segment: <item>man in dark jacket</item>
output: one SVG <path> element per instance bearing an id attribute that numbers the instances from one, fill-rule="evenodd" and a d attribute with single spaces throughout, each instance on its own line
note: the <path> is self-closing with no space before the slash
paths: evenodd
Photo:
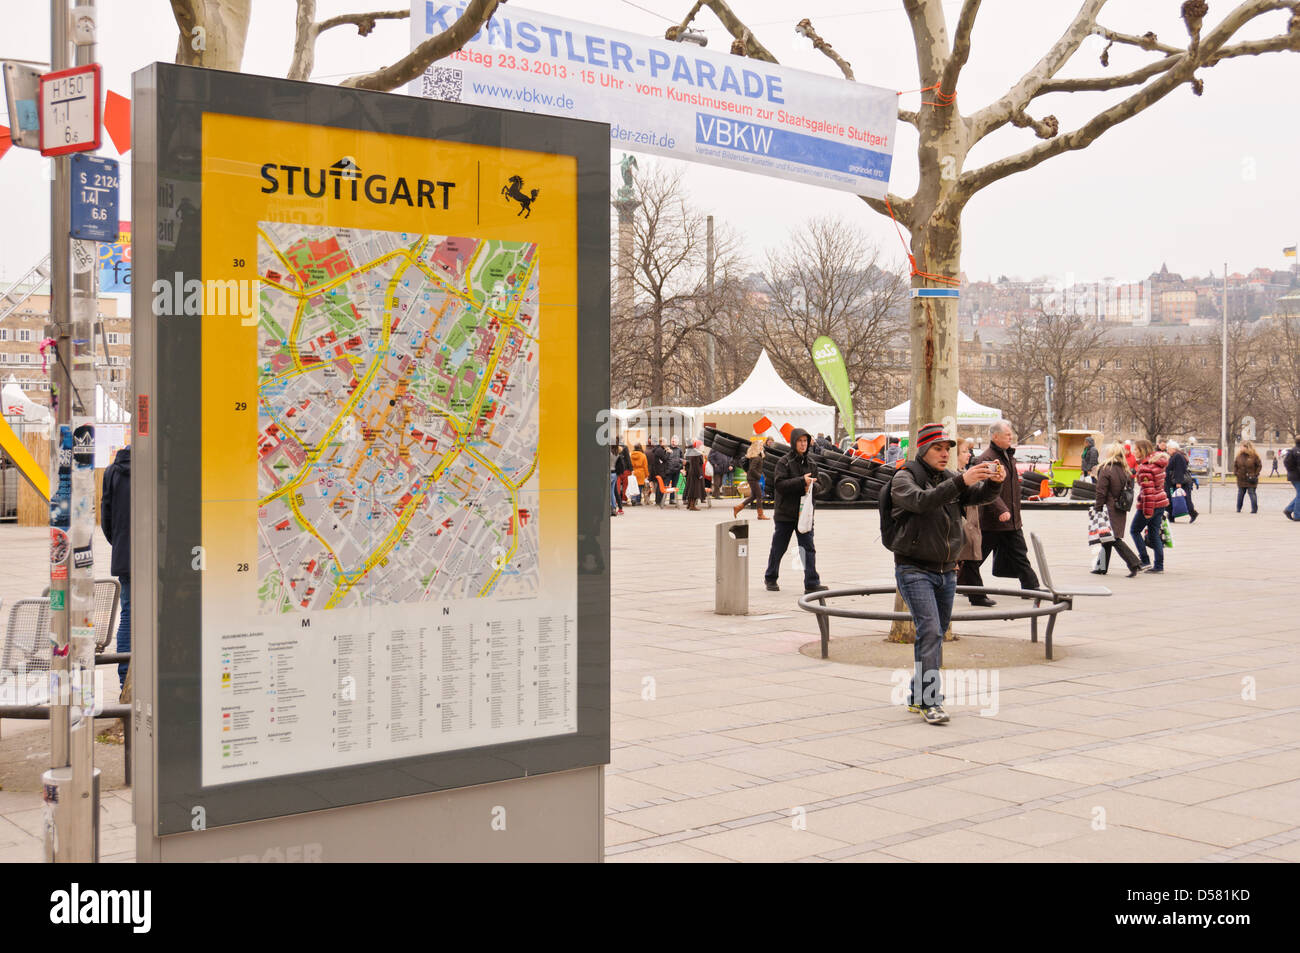
<path id="1" fill-rule="evenodd" d="M 1039 589 L 1040 583 L 1029 561 L 1027 547 L 1023 535 L 1020 511 L 1020 481 L 1016 466 L 1014 447 L 1016 436 L 1009 421 L 999 420 L 990 427 L 990 444 L 977 459 L 976 463 L 994 463 L 1002 466 L 1004 475 L 998 494 L 989 505 L 980 510 L 981 529 L 984 550 L 980 566 L 990 553 L 994 554 L 993 575 L 1019 579 L 1020 587 L 1024 589 Z"/>
<path id="2" fill-rule="evenodd" d="M 797 428 L 791 431 L 791 450 L 777 463 L 774 478 L 774 526 L 769 559 L 765 575 L 766 588 L 770 591 L 779 591 L 778 580 L 780 562 L 786 552 L 792 535 L 797 536 L 797 543 L 803 553 L 805 593 L 826 589 L 821 583 L 815 565 L 815 549 L 812 530 L 806 533 L 798 532 L 797 525 L 802 499 L 818 475 L 818 469 L 809 452 L 810 438 L 808 432 Z"/>
<path id="3" fill-rule="evenodd" d="M 1294 521 L 1300 521 L 1300 434 L 1295 437 L 1295 446 L 1288 450 L 1283 457 L 1283 461 L 1288 479 L 1295 491 L 1295 498 L 1287 504 L 1283 511 L 1287 518 Z"/>
<path id="4" fill-rule="evenodd" d="M 892 503 L 891 514 L 899 530 L 893 547 L 898 590 L 910 610 L 916 631 L 914 647 L 914 669 L 908 705 L 910 711 L 921 713 L 929 724 L 942 724 L 949 720 L 942 707 L 941 675 L 943 634 L 950 624 L 956 587 L 956 563 L 964 544 L 963 509 L 992 501 L 1006 482 L 992 461 L 977 463 L 960 474 L 946 470 L 953 441 L 938 423 L 929 423 L 919 428 L 914 461 L 898 471 L 889 487 Z M 924 477 L 918 480 L 917 463 Z"/>
<path id="5" fill-rule="evenodd" d="M 708 462 L 713 471 L 712 482 L 712 499 L 720 499 L 724 480 L 729 476 L 731 468 L 731 459 L 729 455 L 715 448 L 711 448 L 708 455 Z"/>
<path id="6" fill-rule="evenodd" d="M 1199 515 L 1193 503 L 1192 490 L 1192 478 L 1189 472 L 1189 460 L 1186 454 L 1181 451 L 1179 442 L 1170 439 L 1167 443 L 1167 449 L 1170 456 L 1166 471 L 1166 495 L 1171 499 L 1171 509 L 1169 515 L 1169 522 L 1176 522 L 1172 512 L 1172 502 L 1174 491 L 1180 488 L 1184 490 L 1189 522 L 1194 523 Z"/>
<path id="7" fill-rule="evenodd" d="M 664 500 L 664 492 L 661 488 L 661 481 L 666 484 L 664 467 L 666 462 L 668 453 L 664 439 L 660 436 L 658 445 L 651 447 L 648 456 L 648 464 L 651 483 L 654 487 L 656 505 L 662 507 Z"/>
<path id="8" fill-rule="evenodd" d="M 684 466 L 684 454 L 682 449 L 679 445 L 678 439 L 675 435 L 670 438 L 670 445 L 666 450 L 666 455 L 664 459 L 664 480 L 669 496 L 670 505 L 676 505 L 676 487 L 679 476 Z"/>
<path id="9" fill-rule="evenodd" d="M 118 578 L 121 589 L 117 651 L 123 653 L 131 651 L 130 581 L 131 571 L 130 548 L 130 446 L 119 449 L 113 463 L 104 471 L 100 517 L 101 529 L 111 545 L 110 573 Z M 128 667 L 127 663 L 119 663 L 118 669 L 120 684 L 124 684 Z"/>
<path id="10" fill-rule="evenodd" d="M 1081 476 L 1089 476 L 1098 463 L 1099 454 L 1096 448 L 1094 440 L 1092 436 L 1085 436 L 1085 448 L 1081 457 Z"/>

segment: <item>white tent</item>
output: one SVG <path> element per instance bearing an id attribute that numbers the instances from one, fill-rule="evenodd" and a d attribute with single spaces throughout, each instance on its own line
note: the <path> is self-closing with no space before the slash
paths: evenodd
<path id="1" fill-rule="evenodd" d="M 696 412 L 696 420 L 702 426 L 707 425 L 743 437 L 749 437 L 755 433 L 754 424 L 766 416 L 776 430 L 786 423 L 808 431 L 815 436 L 818 432 L 833 435 L 835 427 L 835 407 L 815 402 L 801 395 L 782 380 L 764 349 L 749 376 L 736 390 L 717 401 L 699 408 Z"/>
<path id="2" fill-rule="evenodd" d="M 990 425 L 1003 417 L 1000 410 L 980 405 L 959 389 L 957 421 L 957 426 L 969 426 Z M 885 426 L 904 426 L 909 425 L 910 401 L 905 401 L 885 412 Z"/>
<path id="3" fill-rule="evenodd" d="M 2 389 L 3 413 L 7 416 L 17 418 L 18 422 L 35 423 L 42 423 L 53 419 L 49 409 L 29 399 L 23 391 L 16 377 L 12 373 L 4 384 Z"/>

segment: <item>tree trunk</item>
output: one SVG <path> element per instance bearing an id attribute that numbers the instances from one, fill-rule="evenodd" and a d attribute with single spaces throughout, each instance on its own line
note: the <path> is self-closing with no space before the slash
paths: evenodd
<path id="1" fill-rule="evenodd" d="M 940 422 L 955 435 L 958 381 L 958 300 L 951 298 L 912 298 L 910 312 L 910 343 L 912 359 L 911 399 L 909 426 L 911 446 L 915 448 L 917 431 L 925 423 Z M 912 250 L 918 272 L 958 279 L 960 272 L 960 209 L 948 213 L 951 221 L 934 220 L 913 229 Z M 893 622 L 888 640 L 903 643 L 915 643 L 915 629 L 912 622 Z M 912 288 L 948 286 L 916 274 L 912 276 Z M 896 595 L 894 612 L 908 612 L 901 595 Z M 957 640 L 950 626 L 943 637 L 945 641 Z"/>
<path id="2" fill-rule="evenodd" d="M 241 67 L 251 12 L 251 0 L 172 0 L 172 6 L 179 30 L 176 63 L 237 72 Z"/>

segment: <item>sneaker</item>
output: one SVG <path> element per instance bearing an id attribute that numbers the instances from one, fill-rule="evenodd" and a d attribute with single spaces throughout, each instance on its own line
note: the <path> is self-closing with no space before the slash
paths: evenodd
<path id="1" fill-rule="evenodd" d="M 765 584 L 768 591 L 776 592 L 780 591 L 777 582 L 773 581 L 767 581 Z"/>
<path id="2" fill-rule="evenodd" d="M 1146 567 L 1144 571 L 1149 574 L 1158 573 L 1163 573 L 1163 568 Z"/>
<path id="3" fill-rule="evenodd" d="M 922 713 L 923 709 L 921 705 L 913 703 L 908 703 L 907 708 L 908 712 L 916 714 Z"/>
<path id="4" fill-rule="evenodd" d="M 927 707 L 922 713 L 925 720 L 928 724 L 938 725 L 946 723 L 950 720 L 948 715 L 940 705 Z"/>
<path id="5" fill-rule="evenodd" d="M 624 515 L 624 509 L 620 507 L 617 511 L 617 515 Z"/>

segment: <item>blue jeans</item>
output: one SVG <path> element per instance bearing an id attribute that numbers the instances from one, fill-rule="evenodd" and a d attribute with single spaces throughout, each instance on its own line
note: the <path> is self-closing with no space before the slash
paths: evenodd
<path id="1" fill-rule="evenodd" d="M 1144 564 L 1148 562 L 1147 545 L 1152 548 L 1154 559 L 1153 569 L 1162 570 L 1164 565 L 1164 546 L 1161 534 L 1161 525 L 1165 511 L 1163 507 L 1155 509 L 1151 517 L 1144 517 L 1140 507 L 1135 510 L 1135 514 L 1130 527 L 1130 534 L 1134 542 L 1139 560 Z M 1146 538 L 1145 544 L 1143 538 L 1144 534 Z"/>
<path id="2" fill-rule="evenodd" d="M 1236 507 L 1236 512 L 1241 512 L 1242 507 L 1245 496 L 1249 494 L 1252 507 L 1251 513 L 1258 513 L 1258 504 L 1256 488 L 1252 487 L 1238 487 Z"/>
<path id="3" fill-rule="evenodd" d="M 802 551 L 804 566 L 804 581 L 805 589 L 810 589 L 821 584 L 815 565 L 815 547 L 812 532 L 802 533 L 797 531 L 797 522 L 776 520 L 774 524 L 774 528 L 768 563 L 765 574 L 765 582 L 774 583 L 778 581 L 780 563 L 786 552 L 792 535 L 797 536 L 797 543 Z"/>
<path id="4" fill-rule="evenodd" d="M 620 503 L 618 497 L 618 479 L 616 474 L 611 471 L 610 476 L 610 488 L 611 508 L 612 512 L 617 511 L 620 507 Z"/>
<path id="5" fill-rule="evenodd" d="M 1296 494 L 1294 499 L 1288 503 L 1283 512 L 1291 516 L 1292 519 L 1300 520 L 1300 481 L 1289 481 L 1294 489 Z"/>
<path id="6" fill-rule="evenodd" d="M 914 672 L 910 687 L 908 704 L 926 707 L 942 704 L 941 675 L 943 634 L 950 625 L 957 581 L 955 571 L 936 573 L 905 565 L 896 565 L 895 573 L 898 590 L 908 607 L 916 630 L 914 646 Z"/>
<path id="7" fill-rule="evenodd" d="M 131 652 L 131 617 L 130 576 L 121 576 L 119 582 L 121 587 L 119 613 L 119 623 L 116 639 L 117 653 Z M 124 685 L 125 678 L 128 670 L 128 663 L 119 663 L 118 670 L 120 686 Z"/>

